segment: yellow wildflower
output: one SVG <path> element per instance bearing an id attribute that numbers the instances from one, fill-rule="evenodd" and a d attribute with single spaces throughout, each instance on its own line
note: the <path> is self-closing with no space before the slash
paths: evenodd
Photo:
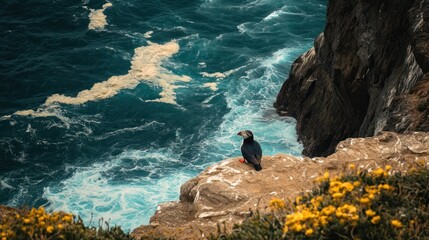
<path id="1" fill-rule="evenodd" d="M 374 224 L 378 224 L 380 222 L 381 218 L 381 217 L 377 215 L 377 216 L 372 217 L 371 222 L 372 223 Z"/>
<path id="2" fill-rule="evenodd" d="M 377 186 L 365 186 L 365 190 L 366 192 L 371 194 L 375 194 L 379 193 L 379 190 Z"/>
<path id="3" fill-rule="evenodd" d="M 319 207 L 321 202 L 323 201 L 323 197 L 319 196 L 316 197 L 311 199 L 310 201 L 312 205 L 316 208 L 317 208 Z"/>
<path id="4" fill-rule="evenodd" d="M 350 192 L 354 189 L 354 185 L 353 184 L 349 182 L 344 182 L 346 183 L 342 183 L 341 187 L 345 189 L 349 192 Z"/>
<path id="5" fill-rule="evenodd" d="M 340 193 L 335 193 L 331 196 L 335 199 L 339 199 L 344 197 L 344 194 Z"/>
<path id="6" fill-rule="evenodd" d="M 377 169 L 372 172 L 372 173 L 374 176 L 379 177 L 387 176 L 387 173 L 381 168 L 377 168 Z"/>
<path id="7" fill-rule="evenodd" d="M 63 227 L 63 224 L 58 224 L 57 227 L 59 230 L 63 229 L 64 225 Z"/>
<path id="8" fill-rule="evenodd" d="M 30 219 L 26 218 L 24 219 L 24 223 L 28 224 L 30 221 Z"/>
<path id="9" fill-rule="evenodd" d="M 326 207 L 325 207 L 321 210 L 321 214 L 324 215 L 328 216 L 333 214 L 335 212 L 336 208 L 334 206 L 330 205 Z"/>
<path id="10" fill-rule="evenodd" d="M 361 198 L 360 199 L 359 201 L 361 202 L 359 203 L 366 204 L 370 202 L 370 199 L 365 197 Z"/>
<path id="11" fill-rule="evenodd" d="M 340 192 L 340 187 L 338 186 L 334 186 L 329 188 L 329 193 L 333 195 L 334 194 Z"/>
<path id="12" fill-rule="evenodd" d="M 390 190 L 394 188 L 393 187 L 387 184 L 381 184 L 377 187 L 380 189 L 386 190 Z"/>
<path id="13" fill-rule="evenodd" d="M 376 212 L 370 209 L 369 209 L 365 211 L 366 216 L 371 217 L 375 215 L 376 213 Z"/>
<path id="14" fill-rule="evenodd" d="M 353 185 L 356 187 L 359 187 L 361 183 L 359 181 L 355 181 L 354 183 L 353 181 Z"/>
<path id="15" fill-rule="evenodd" d="M 351 220 L 354 221 L 358 221 L 359 219 L 359 215 L 354 214 L 354 215 L 351 216 Z"/>
<path id="16" fill-rule="evenodd" d="M 293 227 L 296 232 L 299 232 L 303 230 L 303 226 L 300 224 L 298 223 L 293 226 Z"/>
<path id="17" fill-rule="evenodd" d="M 322 226 L 326 226 L 328 223 L 328 217 L 326 216 L 321 216 L 319 219 L 320 223 Z"/>
<path id="18" fill-rule="evenodd" d="M 401 222 L 398 220 L 395 219 L 391 221 L 391 225 L 396 228 L 401 228 L 403 226 Z"/>
<path id="19" fill-rule="evenodd" d="M 288 226 L 286 224 L 283 229 L 283 233 L 287 233 L 289 230 Z"/>
<path id="20" fill-rule="evenodd" d="M 307 236 L 311 236 L 313 233 L 313 229 L 308 229 L 305 231 L 305 235 Z"/>
<path id="21" fill-rule="evenodd" d="M 324 179 L 327 180 L 329 179 L 329 172 L 325 172 L 323 176 Z"/>
<path id="22" fill-rule="evenodd" d="M 280 209 L 285 207 L 285 202 L 281 199 L 277 198 L 273 198 L 269 203 L 269 207 L 274 210 L 276 209 Z"/>
<path id="23" fill-rule="evenodd" d="M 346 204 L 342 206 L 338 208 L 337 207 L 337 212 L 341 212 L 342 213 L 346 216 L 348 216 L 352 214 L 355 214 L 357 212 L 357 208 L 355 206 L 347 204 Z"/>
<path id="24" fill-rule="evenodd" d="M 62 220 L 63 221 L 67 222 L 71 222 L 72 221 L 72 217 L 69 215 L 67 215 L 63 217 Z"/>
<path id="25" fill-rule="evenodd" d="M 386 165 L 385 169 L 387 170 L 385 171 L 389 171 L 393 168 L 389 165 Z"/>
<path id="26" fill-rule="evenodd" d="M 331 181 L 330 183 L 330 187 L 340 187 L 342 183 L 339 181 Z"/>
<path id="27" fill-rule="evenodd" d="M 348 167 L 350 170 L 354 170 L 356 168 L 355 164 L 349 164 Z"/>
<path id="28" fill-rule="evenodd" d="M 54 227 L 52 226 L 48 226 L 46 229 L 46 230 L 48 233 L 52 233 L 54 229 Z"/>

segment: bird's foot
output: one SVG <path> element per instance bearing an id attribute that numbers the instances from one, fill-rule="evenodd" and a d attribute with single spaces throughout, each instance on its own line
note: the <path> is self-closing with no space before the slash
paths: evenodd
<path id="1" fill-rule="evenodd" d="M 239 159 L 240 164 L 241 163 L 245 163 L 245 160 L 243 159 Z"/>

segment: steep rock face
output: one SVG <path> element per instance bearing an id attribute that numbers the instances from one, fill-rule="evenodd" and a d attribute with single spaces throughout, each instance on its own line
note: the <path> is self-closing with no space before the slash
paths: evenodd
<path id="1" fill-rule="evenodd" d="M 249 212 L 249 209 L 258 210 L 263 213 L 269 210 L 266 206 L 273 197 L 286 199 L 295 197 L 300 193 L 311 189 L 315 178 L 328 171 L 333 175 L 343 174 L 349 163 L 354 163 L 358 168 L 370 170 L 388 164 L 392 166 L 393 171 L 399 170 L 404 172 L 416 163 L 429 162 L 429 133 L 416 132 L 405 135 L 398 134 L 391 132 L 382 132 L 379 136 L 368 138 L 350 138 L 338 144 L 336 152 L 328 157 L 310 158 L 301 158 L 281 154 L 273 156 L 263 156 L 263 171 L 256 172 L 250 165 L 239 163 L 238 158 L 225 160 L 208 168 L 199 175 L 185 183 L 181 188 L 180 201 L 161 204 L 152 218 L 149 226 L 142 226 L 134 230 L 132 234 L 138 238 L 143 236 L 168 237 L 174 236 L 178 239 L 200 239 L 217 232 L 217 224 L 225 225 L 226 229 L 231 229 L 234 223 L 240 223 Z"/>
<path id="2" fill-rule="evenodd" d="M 401 133 L 408 131 L 429 131 L 429 0 L 367 0 L 335 1 L 331 0 L 328 5 L 326 26 L 324 32 L 317 37 L 313 47 L 294 62 L 289 76 L 278 95 L 274 105 L 280 114 L 290 115 L 296 118 L 299 138 L 304 144 L 304 154 L 308 156 L 325 156 L 333 152 L 338 142 L 349 137 L 357 137 L 372 136 L 381 131 L 393 131 Z"/>

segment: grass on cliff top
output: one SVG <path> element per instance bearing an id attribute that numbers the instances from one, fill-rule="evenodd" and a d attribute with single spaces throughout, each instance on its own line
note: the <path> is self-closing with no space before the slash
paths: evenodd
<path id="1" fill-rule="evenodd" d="M 241 224 L 235 226 L 232 233 L 226 234 L 220 229 L 217 236 L 212 236 L 211 239 L 223 239 L 227 240 L 238 239 L 373 239 L 381 240 L 386 239 L 429 239 L 429 169 L 421 162 L 419 167 L 413 169 L 407 174 L 393 173 L 390 166 L 379 168 L 369 173 L 355 170 L 355 166 L 351 164 L 346 175 L 341 177 L 330 177 L 328 172 L 316 180 L 317 186 L 311 193 L 303 194 L 292 200 L 272 199 L 269 204 L 272 213 L 263 215 L 258 213 L 253 214 Z"/>

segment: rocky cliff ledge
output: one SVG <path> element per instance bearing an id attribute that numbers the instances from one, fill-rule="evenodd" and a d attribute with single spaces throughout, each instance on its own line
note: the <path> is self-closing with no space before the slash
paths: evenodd
<path id="1" fill-rule="evenodd" d="M 269 211 L 266 206 L 273 197 L 286 199 L 297 195 L 302 192 L 311 190 L 315 178 L 327 171 L 334 175 L 338 175 L 344 171 L 351 162 L 358 167 L 369 170 L 388 164 L 395 170 L 405 171 L 416 162 L 424 161 L 429 164 L 429 133 L 411 133 L 404 135 L 388 132 L 383 132 L 377 136 L 369 138 L 350 138 L 338 144 L 335 153 L 325 158 L 303 158 L 286 155 L 264 156 L 263 161 L 263 171 L 255 172 L 251 166 L 239 163 L 238 158 L 225 160 L 208 168 L 198 176 L 185 183 L 181 188 L 180 201 L 161 204 L 147 226 L 142 226 L 134 230 L 132 234 L 137 237 L 145 236 L 170 237 L 174 236 L 178 239 L 200 239 L 217 232 L 217 224 L 225 223 L 226 229 L 231 229 L 233 224 L 241 222 L 249 212 L 250 209 L 262 212 Z"/>
<path id="2" fill-rule="evenodd" d="M 315 39 L 314 47 L 297 59 L 293 64 L 289 77 L 285 82 L 274 104 L 280 114 L 289 115 L 297 119 L 297 132 L 305 148 L 303 154 L 307 156 L 325 156 L 333 152 L 337 143 L 349 137 L 357 137 L 372 136 L 381 131 L 392 131 L 400 133 L 408 131 L 429 131 L 429 0 L 354 0 L 352 1 L 329 1 L 327 12 L 327 22 L 324 32 Z"/>

